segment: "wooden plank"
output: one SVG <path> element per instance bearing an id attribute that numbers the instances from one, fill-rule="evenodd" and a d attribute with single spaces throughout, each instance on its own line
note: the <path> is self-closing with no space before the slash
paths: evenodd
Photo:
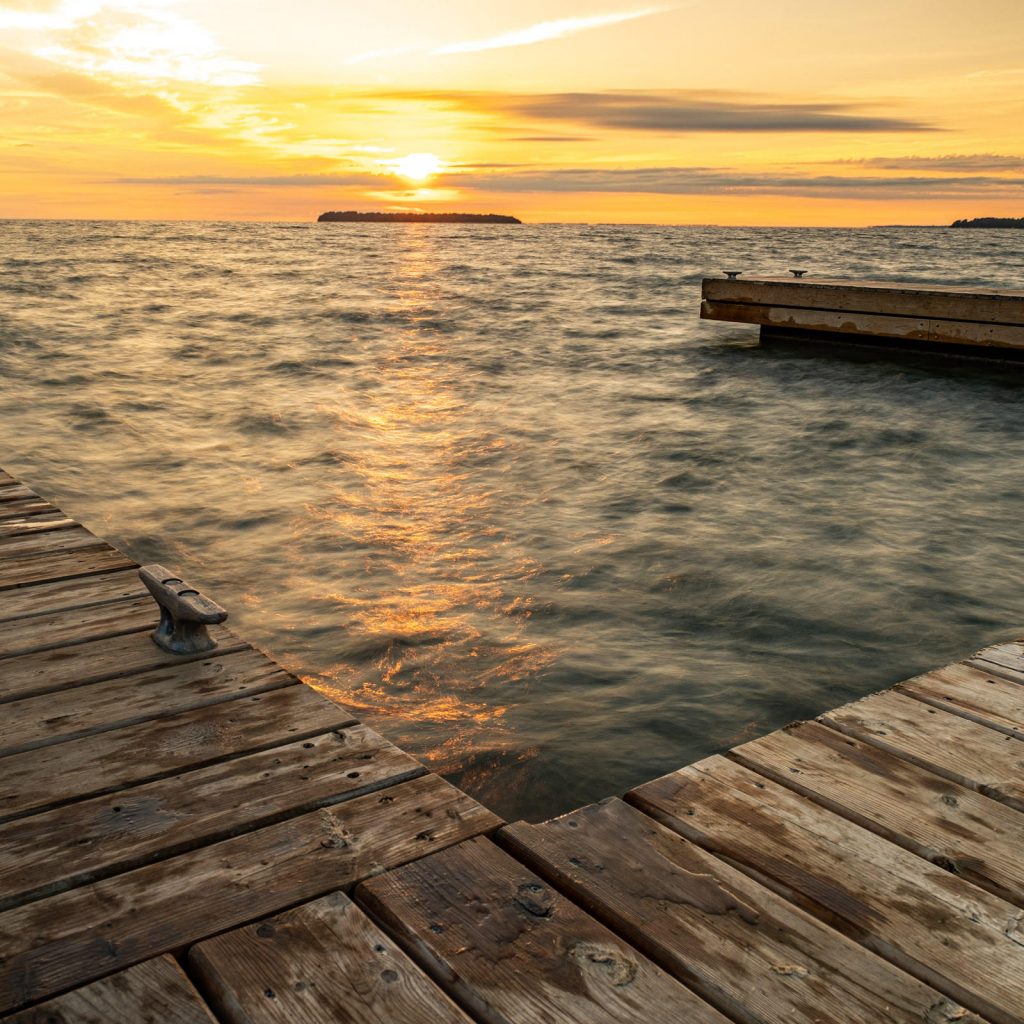
<path id="1" fill-rule="evenodd" d="M 121 570 L 80 579 L 44 583 L 0 592 L 0 621 L 35 615 L 51 614 L 73 608 L 82 608 L 128 598 L 141 596 L 147 593 L 136 572 L 131 569 Z"/>
<path id="2" fill-rule="evenodd" d="M 137 567 L 137 563 L 112 548 L 103 546 L 55 553 L 46 553 L 0 561 L 0 590 L 35 583 L 93 575 L 123 568 Z"/>
<path id="3" fill-rule="evenodd" d="M 702 298 L 727 303 L 741 303 L 830 310 L 854 310 L 858 312 L 991 323 L 1024 325 L 1024 293 L 940 286 L 909 286 L 894 282 L 876 282 L 748 278 L 735 280 L 708 278 L 702 283 Z"/>
<path id="4" fill-rule="evenodd" d="M 159 609 L 153 600 L 147 596 L 80 609 L 73 609 L 0 623 L 0 659 L 58 648 L 144 630 L 153 630 L 159 619 Z"/>
<path id="5" fill-rule="evenodd" d="M 1024 805 L 1024 740 L 995 731 L 958 716 L 944 712 L 893 691 L 885 691 L 826 713 L 819 720 L 843 734 L 872 744 L 943 777 L 1022 811 Z"/>
<path id="6" fill-rule="evenodd" d="M 981 671 L 995 672 L 1006 677 L 1018 682 L 1024 682 L 1024 643 L 1013 642 L 994 646 L 979 651 L 973 658 L 968 660 L 967 664 L 976 664 Z"/>
<path id="7" fill-rule="evenodd" d="M 209 936 L 280 911 L 498 826 L 501 820 L 436 776 L 428 775 L 388 789 L 301 816 L 120 875 L 3 912 L 0 919 L 0 1012 L 12 1010 L 170 950 L 177 950 Z"/>
<path id="8" fill-rule="evenodd" d="M 1024 686 L 970 666 L 952 665 L 903 682 L 894 687 L 896 691 L 1015 737 L 1024 739 Z"/>
<path id="9" fill-rule="evenodd" d="M 12 483 L 14 484 L 0 485 L 0 503 L 4 503 L 15 501 L 38 499 L 40 496 L 27 487 L 19 483 Z"/>
<path id="10" fill-rule="evenodd" d="M 664 824 L 747 871 L 949 997 L 998 1024 L 1020 1024 L 1024 997 L 1024 916 L 1020 909 L 727 759 L 714 757 L 633 790 L 627 799 Z"/>
<path id="11" fill-rule="evenodd" d="M 70 528 L 56 531 L 31 533 L 26 535 L 9 537 L 0 542 L 0 564 L 4 564 L 9 560 L 62 552 L 91 549 L 100 549 L 115 550 L 110 546 L 80 525 L 75 524 Z"/>
<path id="12" fill-rule="evenodd" d="M 167 718 L 191 710 L 297 684 L 297 680 L 257 651 L 244 650 L 180 664 L 172 664 L 152 671 L 65 690 L 57 696 L 46 694 L 6 704 L 0 713 L 0 757 L 156 719 Z"/>
<path id="13" fill-rule="evenodd" d="M 156 646 L 146 630 L 125 635 L 6 659 L 0 677 L 0 704 L 113 678 L 126 676 L 168 666 L 179 666 L 211 657 L 211 652 L 197 655 L 173 655 Z M 247 645 L 223 626 L 210 628 L 210 635 L 218 641 L 219 646 L 215 654 L 221 655 L 247 649 Z"/>
<path id="14" fill-rule="evenodd" d="M 34 497 L 25 499 L 8 501 L 0 504 L 0 522 L 40 514 L 49 514 L 61 512 L 58 508 L 41 498 Z"/>
<path id="15" fill-rule="evenodd" d="M 330 732 L 90 800 L 0 825 L 0 910 L 36 899 L 226 838 L 424 774 L 422 765 L 365 727 L 358 725 L 336 732 Z"/>
<path id="16" fill-rule="evenodd" d="M 946 780 L 882 750 L 812 722 L 797 723 L 735 748 L 730 754 L 735 760 L 924 858 L 1013 903 L 1024 904 L 1024 816 L 972 790 Z"/>
<path id="17" fill-rule="evenodd" d="M 191 949 L 188 960 L 219 1017 L 230 1024 L 461 1024 L 472 1023 L 349 898 L 339 891 L 266 921 L 207 940 Z"/>
<path id="18" fill-rule="evenodd" d="M 58 531 L 73 528 L 79 525 L 73 520 L 68 518 L 61 512 L 55 511 L 9 518 L 0 520 L 0 553 L 4 552 L 4 544 L 7 539 L 52 531 Z"/>
<path id="19" fill-rule="evenodd" d="M 15 478 L 5 471 L 0 468 L 0 486 L 11 484 L 17 484 L 18 482 Z"/>
<path id="20" fill-rule="evenodd" d="M 725 1024 L 725 1018 L 486 839 L 477 839 L 373 879 L 358 887 L 357 896 L 399 941 L 402 946 L 474 1017 L 489 1024 L 531 1024 L 550 1021 L 562 1024 L 648 1024 L 652 1021 Z"/>
<path id="21" fill-rule="evenodd" d="M 498 840 L 524 862 L 728 1016 L 752 1024 L 810 1024 L 876 1021 L 892 1024 L 919 1024 L 923 1021 L 982 1021 L 934 990 L 856 944 L 746 876 L 617 799 L 610 799 L 537 826 L 518 823 L 499 831 Z"/>
<path id="22" fill-rule="evenodd" d="M 704 300 L 701 305 L 701 318 L 782 328 L 828 332 L 854 336 L 887 337 L 936 343 L 1024 349 L 1024 327 L 948 320 L 881 315 L 845 310 L 815 310 L 787 307 L 723 303 Z"/>
<path id="23" fill-rule="evenodd" d="M 172 957 L 159 957 L 4 1019 L 5 1024 L 216 1024 L 215 1019 Z"/>
<path id="24" fill-rule="evenodd" d="M 302 684 L 298 684 L 166 718 L 37 749 L 0 759 L 0 822 L 40 811 L 53 806 L 110 792 L 250 752 L 268 748 L 352 724 L 352 715 Z"/>

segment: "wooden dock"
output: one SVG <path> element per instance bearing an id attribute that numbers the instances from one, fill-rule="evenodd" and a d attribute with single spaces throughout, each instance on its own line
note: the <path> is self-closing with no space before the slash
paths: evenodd
<path id="1" fill-rule="evenodd" d="M 1024 291 L 977 289 L 884 282 L 764 277 L 705 279 L 702 284 L 701 318 L 760 325 L 762 340 L 832 341 L 884 343 L 893 349 L 944 351 L 948 353 L 1021 358 L 1024 354 Z"/>
<path id="2" fill-rule="evenodd" d="M 541 824 L 508 825 L 218 625 L 216 651 L 193 656 L 169 655 L 149 639 L 158 613 L 129 559 L 0 471 L 0 1017 L 16 1024 L 434 1024 L 633 1024 L 846 1024 L 1020 1024 L 1024 1019 L 1024 645 L 1011 642 L 677 771 L 632 791 Z"/>

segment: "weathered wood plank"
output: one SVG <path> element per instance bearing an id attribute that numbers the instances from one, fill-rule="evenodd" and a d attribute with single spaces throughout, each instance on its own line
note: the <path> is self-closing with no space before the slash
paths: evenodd
<path id="1" fill-rule="evenodd" d="M 159 609 L 150 597 L 138 597 L 123 601 L 25 618 L 0 623 L 0 659 L 63 647 L 155 628 L 159 618 Z"/>
<path id="2" fill-rule="evenodd" d="M 896 691 L 1018 738 L 1024 738 L 1024 686 L 970 666 L 952 665 L 905 681 L 894 687 Z"/>
<path id="3" fill-rule="evenodd" d="M 819 720 L 843 734 L 869 743 L 930 771 L 1024 812 L 1024 740 L 1004 734 L 891 691 L 885 691 L 826 713 Z"/>
<path id="4" fill-rule="evenodd" d="M 845 310 L 814 310 L 790 307 L 762 306 L 704 300 L 701 305 L 701 318 L 751 324 L 776 328 L 821 331 L 854 336 L 887 337 L 936 343 L 1024 349 L 1024 327 L 961 321 L 881 315 Z"/>
<path id="5" fill-rule="evenodd" d="M 754 1024 L 810 1024 L 877 1021 L 892 1024 L 950 1021 L 981 1023 L 981 1019 L 797 908 L 773 892 L 619 800 L 612 798 L 540 825 L 514 824 L 499 831 L 498 840 L 520 859 L 731 1018 Z"/>
<path id="6" fill-rule="evenodd" d="M 1013 642 L 994 646 L 979 651 L 972 659 L 968 659 L 967 664 L 976 666 L 982 671 L 994 672 L 1018 682 L 1024 682 L 1024 643 Z"/>
<path id="7" fill-rule="evenodd" d="M 59 531 L 79 526 L 74 520 L 67 518 L 62 512 L 43 512 L 38 514 L 7 518 L 0 521 L 0 555 L 4 549 L 4 545 L 9 538 L 34 535 L 51 531 Z"/>
<path id="8" fill-rule="evenodd" d="M 0 757 L 178 714 L 195 709 L 296 684 L 297 680 L 257 651 L 245 650 L 177 665 L 173 664 L 152 671 L 65 690 L 58 695 L 47 694 L 5 704 L 0 712 Z"/>
<path id="9" fill-rule="evenodd" d="M 121 791 L 0 825 L 0 910 L 115 874 L 299 814 L 425 774 L 424 767 L 363 725 L 355 725 Z"/>
<path id="10" fill-rule="evenodd" d="M 121 636 L 5 659 L 0 677 L 0 704 L 113 678 L 126 676 L 167 666 L 183 666 L 190 662 L 210 658 L 210 652 L 197 655 L 173 655 L 155 646 L 147 630 Z M 210 628 L 210 633 L 219 643 L 216 654 L 221 655 L 248 649 L 247 645 L 223 626 Z"/>
<path id="11" fill-rule="evenodd" d="M 147 593 L 136 572 L 129 568 L 104 574 L 77 579 L 38 584 L 0 592 L 0 621 L 35 615 L 48 615 L 74 608 L 83 608 L 128 598 L 142 596 Z"/>
<path id="12" fill-rule="evenodd" d="M 172 957 L 159 957 L 4 1019 L 4 1024 L 216 1024 L 215 1019 Z"/>
<path id="13" fill-rule="evenodd" d="M 78 524 L 72 524 L 70 528 L 46 532 L 33 532 L 20 536 L 10 536 L 0 541 L 0 562 L 27 557 L 71 551 L 99 548 L 113 550 L 108 544 Z"/>
<path id="14" fill-rule="evenodd" d="M 60 510 L 42 498 L 35 497 L 25 499 L 8 501 L 0 504 L 0 522 L 41 514 L 51 514 L 60 512 Z"/>
<path id="15" fill-rule="evenodd" d="M 627 799 L 664 824 L 754 875 L 949 997 L 998 1024 L 1021 1024 L 1024 996 L 1024 914 L 1020 909 L 761 776 L 721 757 L 713 757 L 633 790 Z"/>
<path id="16" fill-rule="evenodd" d="M 894 282 L 803 280 L 747 277 L 736 280 L 709 278 L 702 283 L 702 297 L 713 301 L 836 310 L 848 309 L 866 313 L 1024 325 L 1024 293 L 1011 291 L 919 285 L 909 286 Z"/>
<path id="17" fill-rule="evenodd" d="M 99 882 L 0 913 L 0 1012 L 14 1009 L 120 969 L 347 886 L 372 873 L 383 871 L 501 825 L 499 819 L 437 776 L 427 775 L 329 808 L 325 808 Z"/>
<path id="18" fill-rule="evenodd" d="M 207 940 L 190 950 L 189 960 L 219 1018 L 231 1024 L 471 1024 L 470 1019 L 449 1000 L 394 943 L 340 891 L 265 921 Z"/>
<path id="19" fill-rule="evenodd" d="M 110 547 L 104 546 L 54 553 L 46 553 L 0 561 L 0 590 L 30 584 L 92 575 L 117 569 L 136 567 L 137 563 Z"/>
<path id="20" fill-rule="evenodd" d="M 1024 904 L 1024 816 L 988 798 L 879 749 L 812 722 L 797 723 L 735 748 L 730 754 L 735 760 L 924 858 L 959 875 L 1012 903 Z"/>
<path id="21" fill-rule="evenodd" d="M 648 1024 L 652 1021 L 725 1024 L 721 1015 L 486 839 L 477 839 L 366 882 L 357 889 L 357 896 L 414 958 L 475 1017 L 490 1024 L 528 1024 L 557 1021 L 561 1024 Z"/>
<path id="22" fill-rule="evenodd" d="M 193 768 L 353 724 L 352 715 L 300 683 L 226 703 L 212 705 L 178 715 L 0 758 L 0 822 L 40 811 L 52 806 L 111 792 Z"/>
<path id="23" fill-rule="evenodd" d="M 11 483 L 13 484 L 0 485 L 0 503 L 6 503 L 12 501 L 39 499 L 40 496 L 26 486 L 19 483 Z"/>

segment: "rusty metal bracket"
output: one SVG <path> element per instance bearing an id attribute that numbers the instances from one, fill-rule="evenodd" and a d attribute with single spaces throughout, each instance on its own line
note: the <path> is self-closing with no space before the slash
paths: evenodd
<path id="1" fill-rule="evenodd" d="M 176 654 L 190 654 L 201 653 L 215 649 L 218 643 L 208 634 L 207 625 L 223 623 L 228 617 L 228 612 L 160 564 L 141 567 L 138 575 L 160 607 L 160 622 L 152 636 L 153 641 L 164 650 Z"/>

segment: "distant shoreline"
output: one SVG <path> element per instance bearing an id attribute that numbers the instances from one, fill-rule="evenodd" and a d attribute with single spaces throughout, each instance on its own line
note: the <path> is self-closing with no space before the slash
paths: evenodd
<path id="1" fill-rule="evenodd" d="M 369 212 L 347 211 L 329 211 L 319 215 L 317 222 L 391 223 L 461 223 L 484 224 L 522 224 L 519 219 L 510 215 L 458 213 Z"/>

